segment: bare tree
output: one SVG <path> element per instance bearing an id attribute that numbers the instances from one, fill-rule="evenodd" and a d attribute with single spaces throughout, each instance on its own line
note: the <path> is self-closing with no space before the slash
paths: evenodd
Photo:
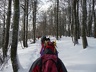
<path id="1" fill-rule="evenodd" d="M 83 9 L 82 14 L 82 40 L 83 48 L 85 49 L 88 45 L 86 35 L 86 30 L 85 29 L 86 27 L 87 15 L 86 2 L 86 0 L 82 0 L 82 11 Z"/>
<path id="2" fill-rule="evenodd" d="M 27 48 L 28 46 L 27 42 L 28 40 L 28 9 L 29 5 L 27 4 L 29 4 L 29 0 L 27 0 L 26 5 L 26 29 L 25 42 Z"/>
<path id="3" fill-rule="evenodd" d="M 89 11 L 88 16 L 89 14 L 88 19 L 88 24 L 87 33 L 88 37 L 92 36 L 92 4 L 91 0 L 89 0 Z"/>
<path id="4" fill-rule="evenodd" d="M 56 10 L 57 14 L 56 13 L 57 18 L 56 16 L 57 21 L 56 22 L 57 26 L 56 26 L 57 28 L 56 33 L 57 31 L 56 38 L 58 41 L 58 27 L 59 21 L 58 23 L 59 18 L 58 20 L 59 16 L 58 18 L 59 14 L 59 0 L 57 0 L 57 12 Z"/>
<path id="5" fill-rule="evenodd" d="M 77 19 L 76 17 L 77 21 L 77 34 L 79 40 L 80 38 L 80 26 L 79 15 L 79 0 L 77 0 Z"/>
<path id="6" fill-rule="evenodd" d="M 78 38 L 77 27 L 77 23 L 78 25 L 77 20 L 77 9 L 76 11 L 77 0 L 74 0 L 73 3 L 73 12 L 74 16 L 73 14 L 74 18 L 74 45 L 77 44 L 78 44 Z"/>
<path id="7" fill-rule="evenodd" d="M 5 33 L 4 38 L 5 36 L 3 47 L 3 58 L 7 57 L 7 53 L 9 40 L 9 35 L 10 25 L 11 13 L 11 6 L 12 0 L 9 0 L 8 7 L 7 17 L 6 22 L 6 26 Z"/>
<path id="8" fill-rule="evenodd" d="M 71 17 L 72 13 L 71 9 L 72 7 L 71 6 L 71 2 L 72 1 L 68 0 L 68 6 L 67 10 L 68 22 L 68 35 L 69 37 L 71 33 L 70 32 L 71 19 L 73 19 Z"/>
<path id="9" fill-rule="evenodd" d="M 24 47 L 28 47 L 27 41 L 28 37 L 27 39 L 28 35 L 28 4 L 29 0 L 25 0 L 24 2 L 24 6 L 23 4 L 22 8 L 24 11 L 23 26 L 23 35 L 22 33 L 23 41 L 23 45 Z"/>
<path id="10" fill-rule="evenodd" d="M 94 23 L 94 29 L 93 34 L 95 39 L 96 37 L 96 13 L 94 9 L 96 8 L 94 8 L 95 6 L 94 5 L 96 2 L 95 0 L 93 0 L 93 11 Z"/>
<path id="11" fill-rule="evenodd" d="M 11 59 L 13 70 L 13 72 L 18 72 L 19 67 L 18 63 L 18 59 L 17 56 L 18 58 L 17 53 L 17 46 L 18 40 L 18 36 L 19 22 L 19 13 L 20 15 L 19 8 L 19 0 L 14 0 L 14 10 L 13 23 L 13 28 L 12 39 L 11 52 Z"/>
<path id="12" fill-rule="evenodd" d="M 6 13 L 5 8 L 6 4 L 6 0 L 4 2 L 4 6 L 3 4 L 4 8 L 4 12 L 3 17 L 3 27 L 2 38 L 3 36 L 2 41 L 2 47 L 3 47 L 5 36 L 5 20 L 6 18 L 5 17 Z M 2 49 L 3 51 L 3 48 Z"/>
<path id="13" fill-rule="evenodd" d="M 33 43 L 35 43 L 36 37 L 36 18 L 37 6 L 37 0 L 34 0 L 33 3 L 33 36 L 34 34 L 33 39 Z"/>

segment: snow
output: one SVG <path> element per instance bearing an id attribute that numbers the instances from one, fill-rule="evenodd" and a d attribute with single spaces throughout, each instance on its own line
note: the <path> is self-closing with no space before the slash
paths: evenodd
<path id="1" fill-rule="evenodd" d="M 57 45 L 57 49 L 59 53 L 59 58 L 62 60 L 68 71 L 69 72 L 96 72 L 96 39 L 92 38 L 87 38 L 88 42 L 88 46 L 89 45 L 86 49 L 83 49 L 82 44 L 82 39 L 83 38 L 79 39 L 79 44 L 74 46 L 73 41 L 72 43 L 72 38 L 70 37 L 63 37 L 59 40 L 58 41 L 53 37 L 50 37 L 51 41 L 52 41 L 56 40 Z M 35 44 L 31 44 L 29 41 L 28 46 L 28 48 L 26 48 L 22 49 L 21 44 L 18 44 L 18 58 L 21 66 L 19 72 L 28 72 L 28 71 L 30 68 L 33 62 L 39 57 L 40 57 L 40 56 L 39 52 L 41 47 L 40 40 L 41 39 L 37 40 Z M 2 71 L 0 71 L 1 72 L 13 72 L 12 69 L 11 61 L 10 59 Z"/>

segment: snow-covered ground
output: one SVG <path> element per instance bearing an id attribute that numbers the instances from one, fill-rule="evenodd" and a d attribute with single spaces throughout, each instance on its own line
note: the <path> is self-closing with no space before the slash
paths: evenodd
<path id="1" fill-rule="evenodd" d="M 74 45 L 71 38 L 69 37 L 62 37 L 60 40 L 56 41 L 57 45 L 57 49 L 59 53 L 59 58 L 62 60 L 68 71 L 69 72 L 96 72 L 96 39 L 92 38 L 87 38 L 88 42 L 88 46 L 89 45 L 86 49 L 83 49 L 82 45 L 82 41 L 80 38 L 79 43 L 79 44 L 75 46 Z M 28 72 L 29 69 L 33 62 L 34 61 L 39 57 L 40 57 L 40 56 L 39 52 L 41 47 L 40 40 L 40 39 L 34 44 L 30 44 L 30 42 L 28 46 L 30 47 L 22 49 L 21 44 L 18 45 L 18 56 L 21 67 L 20 72 Z M 13 72 L 12 70 L 11 61 L 9 60 L 4 69 L 5 70 L 0 71 L 1 72 Z M 51 41 L 57 40 L 53 37 L 51 37 Z"/>

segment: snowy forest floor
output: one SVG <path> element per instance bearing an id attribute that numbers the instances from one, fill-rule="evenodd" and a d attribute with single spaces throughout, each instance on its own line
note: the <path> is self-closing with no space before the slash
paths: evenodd
<path id="1" fill-rule="evenodd" d="M 83 40 L 79 39 L 79 44 L 74 46 L 73 42 L 72 41 L 71 37 L 62 37 L 60 40 L 56 41 L 57 45 L 57 49 L 59 53 L 59 55 L 58 53 L 60 59 L 62 60 L 68 71 L 69 72 L 96 72 L 96 39 L 92 38 L 87 38 L 88 42 L 88 46 L 85 50 L 84 48 L 83 50 L 82 41 Z M 41 39 L 37 40 L 35 44 L 32 44 L 28 43 L 28 48 L 26 48 L 22 49 L 20 42 L 18 45 L 18 57 L 21 67 L 19 71 L 20 72 L 28 72 L 28 71 L 30 68 L 33 62 L 39 57 L 40 57 L 40 54 L 39 54 L 41 46 L 40 40 Z M 13 72 L 12 69 L 11 61 L 10 59 L 6 65 L 3 70 L 0 71 L 1 72 Z M 57 40 L 53 37 L 50 37 L 51 41 Z"/>

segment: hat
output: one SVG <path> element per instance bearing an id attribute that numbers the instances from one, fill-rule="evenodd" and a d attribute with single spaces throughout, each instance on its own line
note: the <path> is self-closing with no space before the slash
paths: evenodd
<path id="1" fill-rule="evenodd" d="M 42 44 L 46 39 L 46 36 L 42 36 L 41 39 Z"/>

